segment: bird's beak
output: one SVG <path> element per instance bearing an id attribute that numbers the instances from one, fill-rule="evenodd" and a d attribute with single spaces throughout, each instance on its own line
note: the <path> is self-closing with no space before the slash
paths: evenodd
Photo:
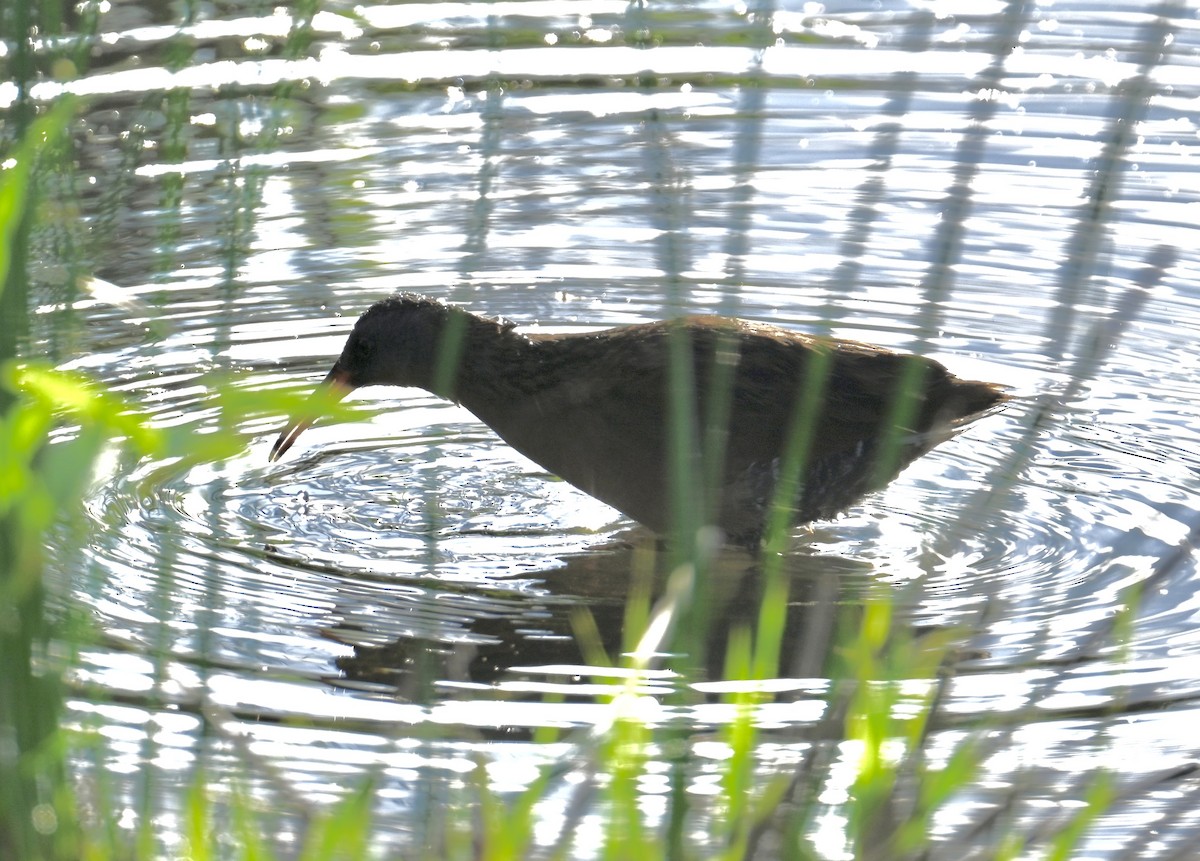
<path id="1" fill-rule="evenodd" d="M 307 401 L 301 415 L 292 417 L 275 442 L 268 459 L 273 462 L 282 457 L 294 443 L 300 434 L 312 424 L 324 412 L 323 408 L 336 403 L 348 395 L 355 387 L 350 381 L 350 374 L 336 363 Z"/>

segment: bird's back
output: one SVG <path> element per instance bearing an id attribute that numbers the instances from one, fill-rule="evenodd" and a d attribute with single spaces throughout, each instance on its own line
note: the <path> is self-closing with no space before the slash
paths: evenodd
<path id="1" fill-rule="evenodd" d="M 832 516 L 881 484 L 948 434 L 935 439 L 932 430 L 994 405 L 1002 397 L 994 387 L 956 380 L 935 362 L 853 342 L 814 338 L 768 325 L 718 317 L 691 317 L 592 333 L 528 337 L 514 334 L 520 341 L 503 361 L 508 367 L 487 376 L 504 382 L 463 402 L 513 446 L 549 470 L 660 533 L 672 529 L 671 463 L 681 470 L 691 493 L 732 539 L 752 544 L 761 530 L 790 434 L 811 431 L 801 496 L 794 501 L 797 523 Z M 894 468 L 875 469 L 896 392 L 909 363 L 917 363 L 910 415 L 895 437 Z M 820 386 L 817 413 L 797 411 L 807 386 Z M 705 490 L 705 476 L 716 478 Z"/>

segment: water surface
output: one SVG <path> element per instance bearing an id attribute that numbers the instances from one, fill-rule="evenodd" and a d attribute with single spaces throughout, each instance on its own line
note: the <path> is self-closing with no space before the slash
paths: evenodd
<path id="1" fill-rule="evenodd" d="M 937 719 L 929 754 L 947 756 L 968 726 L 994 726 L 984 774 L 933 830 L 945 858 L 975 857 L 990 845 L 972 826 L 1011 798 L 1021 821 L 1055 823 L 1102 767 L 1136 789 L 1101 822 L 1087 845 L 1095 857 L 1172 857 L 1194 828 L 1195 777 L 1158 778 L 1195 760 L 1199 588 L 1191 548 L 1200 519 L 1200 384 L 1194 361 L 1200 316 L 1197 229 L 1197 11 L 1176 3 L 1161 26 L 1141 6 L 1090 1 L 1008 11 L 1000 4 L 965 4 L 936 19 L 907 3 L 756 6 L 539 2 L 324 6 L 304 30 L 286 15 L 241 3 L 182 27 L 165 9 L 116 2 L 101 15 L 86 71 L 66 88 L 88 96 L 75 132 L 80 174 L 56 203 L 75 211 L 44 233 L 34 350 L 108 383 L 165 426 L 216 427 L 211 391 L 219 379 L 253 391 L 308 386 L 322 378 L 359 312 L 395 290 L 419 291 L 539 331 L 575 331 L 707 311 L 925 352 L 961 375 L 1013 385 L 1019 402 L 913 465 L 897 482 L 835 521 L 799 531 L 785 563 L 793 594 L 788 645 L 776 700 L 761 706 L 763 773 L 795 767 L 824 712 L 830 607 L 853 607 L 881 585 L 893 589 L 909 626 L 974 631 Z M 517 455 L 464 410 L 417 390 L 361 391 L 362 421 L 312 428 L 280 464 L 266 459 L 282 415 L 246 421 L 242 455 L 194 469 L 111 457 L 97 477 L 72 589 L 96 617 L 105 639 L 83 656 L 74 719 L 100 726 L 105 741 L 92 766 L 129 778 L 115 785 L 132 812 L 142 780 L 160 788 L 165 823 L 175 814 L 168 789 L 198 760 L 219 777 L 229 745 L 252 752 L 262 772 L 231 774 L 268 800 L 283 792 L 322 806 L 369 773 L 380 787 L 379 847 L 422 845 L 425 813 L 484 757 L 498 786 L 517 788 L 611 717 L 603 676 L 580 655 L 570 616 L 587 607 L 614 651 L 635 570 L 628 521 Z M 680 697 L 666 672 L 645 682 L 663 721 L 687 726 L 697 747 L 693 791 L 702 798 L 727 750 L 706 734 L 734 716 L 702 682 Z M 754 611 L 757 575 L 748 556 L 728 553 L 714 571 L 718 635 Z M 117 296 L 80 292 L 55 259 L 72 243 Z M 1040 397 L 1051 408 L 1026 460 L 1013 462 Z M 1165 273 L 1146 275 L 1147 253 L 1162 244 L 1176 253 Z M 537 727 L 567 729 L 562 748 L 526 744 Z M 1088 213 L 1098 170 L 1112 180 L 1097 219 Z M 1143 283 L 1151 289 L 1133 317 L 1118 310 Z M 825 797 L 832 806 L 847 787 L 831 769 Z M 1128 619 L 1128 642 L 1113 639 L 1117 618 Z M 665 789 L 646 783 L 648 810 Z"/>

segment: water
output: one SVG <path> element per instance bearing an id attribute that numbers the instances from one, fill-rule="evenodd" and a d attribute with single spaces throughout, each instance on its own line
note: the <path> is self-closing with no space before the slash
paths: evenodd
<path id="1" fill-rule="evenodd" d="M 725 313 L 932 354 L 959 375 L 1013 385 L 1019 403 L 940 448 L 841 519 L 800 532 L 787 562 L 794 603 L 779 697 L 762 708 L 764 773 L 794 767 L 821 719 L 829 604 L 852 606 L 883 583 L 895 590 L 913 627 L 964 625 L 976 632 L 935 722 L 929 753 L 936 763 L 980 720 L 995 726 L 982 778 L 932 829 L 946 857 L 969 857 L 990 845 L 972 827 L 1009 798 L 1029 828 L 1052 828 L 1101 767 L 1132 787 L 1087 843 L 1095 857 L 1169 857 L 1194 834 L 1195 776 L 1158 777 L 1193 762 L 1200 590 L 1190 549 L 1200 517 L 1200 385 L 1194 359 L 1200 304 L 1197 282 L 1197 10 L 1173 6 L 1170 50 L 1139 94 L 1133 83 L 1153 21 L 1140 6 L 1091 2 L 1034 7 L 1014 25 L 1020 53 L 995 66 L 1000 3 L 928 19 L 906 4 L 737 9 L 715 4 L 638 8 L 610 2 L 326 6 L 314 19 L 308 49 L 285 44 L 291 19 L 246 5 L 183 30 L 139 4 L 115 3 L 103 12 L 89 70 L 69 88 L 89 96 L 76 132 L 79 170 L 43 233 L 34 351 L 105 381 L 163 424 L 203 433 L 217 422 L 209 391 L 219 378 L 250 390 L 313 385 L 324 374 L 359 312 L 396 289 L 423 292 L 548 332 L 644 322 L 684 310 Z M 82 658 L 72 716 L 103 736 L 93 767 L 117 774 L 117 807 L 136 819 L 138 780 L 152 780 L 169 840 L 173 786 L 197 760 L 263 797 L 323 806 L 368 772 L 380 786 L 379 846 L 419 845 L 424 812 L 483 757 L 497 786 L 526 786 L 539 765 L 578 750 L 525 744 L 539 726 L 587 732 L 612 714 L 573 636 L 572 613 L 586 607 L 614 649 L 632 573 L 627 521 L 516 455 L 462 409 L 415 390 L 370 390 L 356 395 L 363 421 L 311 428 L 280 464 L 266 461 L 282 415 L 245 422 L 243 454 L 195 469 L 109 457 L 96 477 L 71 587 L 105 634 Z M 1086 383 L 1064 403 L 1056 397 L 1159 243 L 1179 255 Z M 1115 115 L 1144 110 L 1098 231 L 1080 213 Z M 715 698 L 673 707 L 661 696 L 658 717 L 694 731 L 698 798 L 727 752 L 706 734 L 733 717 Z M 753 611 L 756 580 L 750 559 L 727 553 L 715 575 L 721 631 Z M 1028 462 L 986 506 L 975 495 L 998 479 L 1040 396 L 1056 407 Z M 1062 271 L 1091 237 L 1101 243 L 1097 275 L 1072 296 Z M 82 294 L 57 260 L 69 246 L 115 291 Z M 221 752 L 248 751 L 260 768 L 248 775 Z M 677 684 L 665 673 L 646 684 L 658 695 Z M 1144 584 L 1129 617 L 1119 617 L 1134 585 Z M 833 767 L 825 800 L 846 792 Z M 1130 625 L 1127 645 L 1113 645 L 1116 624 Z M 646 783 L 647 810 L 665 790 Z"/>

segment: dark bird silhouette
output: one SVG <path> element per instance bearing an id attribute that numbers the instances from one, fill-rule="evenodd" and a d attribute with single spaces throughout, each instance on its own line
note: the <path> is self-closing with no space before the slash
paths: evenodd
<path id="1" fill-rule="evenodd" d="M 462 404 L 517 450 L 549 471 L 662 535 L 680 526 L 676 475 L 685 475 L 700 513 L 688 525 L 715 524 L 731 542 L 754 547 L 762 535 L 791 439 L 802 434 L 800 482 L 790 502 L 794 524 L 830 518 L 888 482 L 910 463 L 1008 399 L 999 385 L 956 378 L 936 361 L 847 340 L 814 337 L 770 325 L 714 316 L 696 316 L 587 333 L 526 335 L 508 321 L 487 318 L 420 296 L 402 294 L 377 302 L 361 316 L 316 396 L 340 398 L 355 388 L 373 385 L 415 386 Z M 312 420 L 293 418 L 274 444 L 270 460 L 281 458 Z"/>

